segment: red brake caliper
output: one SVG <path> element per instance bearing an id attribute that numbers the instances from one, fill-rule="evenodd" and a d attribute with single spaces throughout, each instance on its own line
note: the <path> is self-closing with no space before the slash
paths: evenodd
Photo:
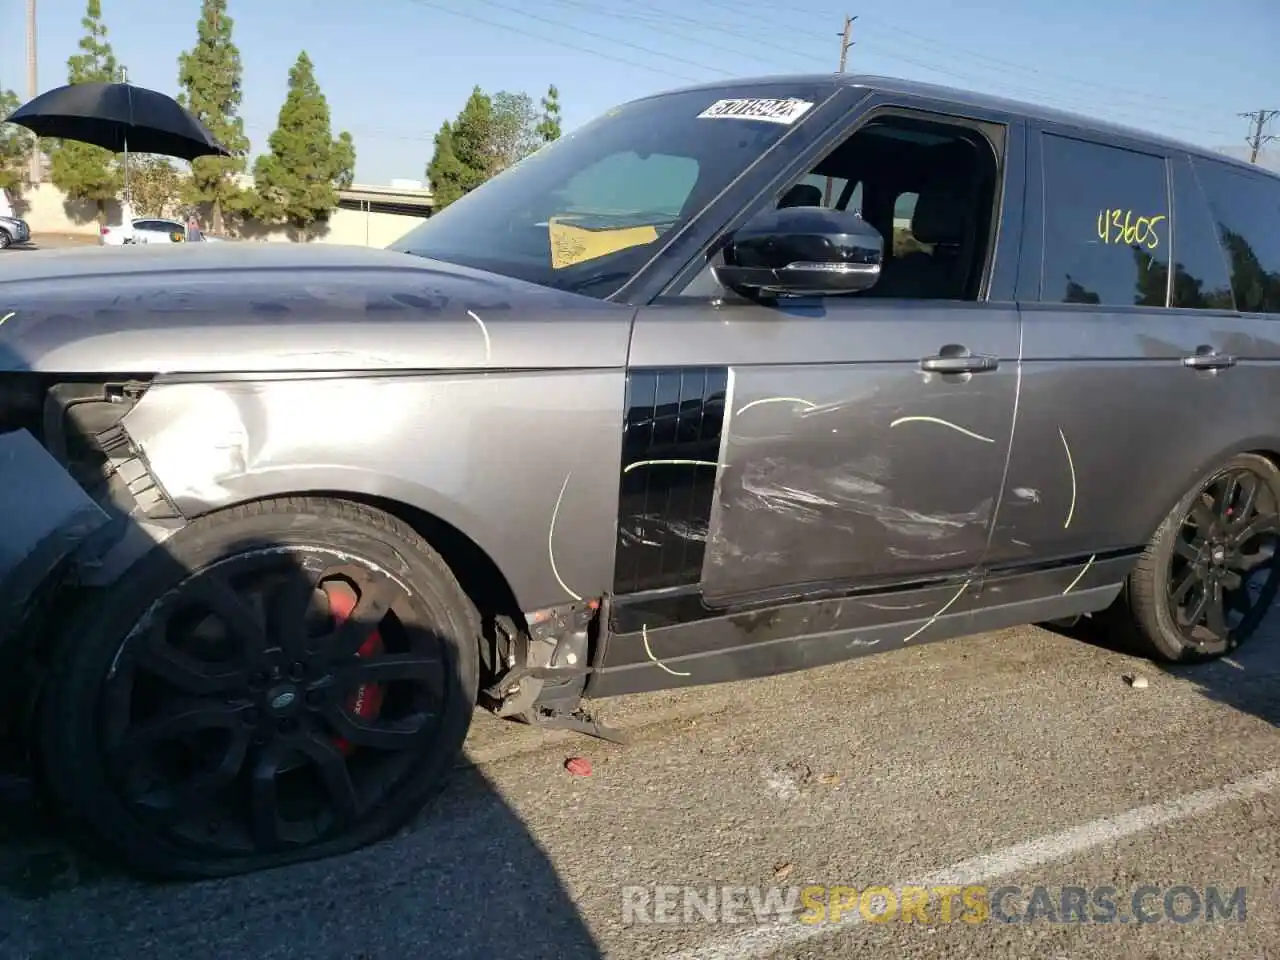
<path id="1" fill-rule="evenodd" d="M 376 683 L 366 683 L 360 685 L 353 693 L 347 703 L 347 709 L 357 719 L 371 719 L 379 714 L 385 695 L 384 689 Z M 321 585 L 328 599 L 330 612 L 336 628 L 343 624 L 355 608 L 358 598 L 351 588 L 341 583 L 330 583 Z M 384 648 L 379 632 L 375 627 L 356 653 L 360 657 L 369 657 L 379 655 Z M 344 755 L 349 755 L 355 748 L 342 737 L 336 737 L 333 742 Z"/>

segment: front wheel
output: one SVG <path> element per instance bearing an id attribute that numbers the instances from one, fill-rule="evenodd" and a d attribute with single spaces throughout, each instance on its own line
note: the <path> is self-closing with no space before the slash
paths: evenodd
<path id="1" fill-rule="evenodd" d="M 443 560 L 411 530 L 386 514 L 353 504 L 311 498 L 254 503 L 200 519 L 151 552 L 109 591 L 89 602 L 66 632 L 40 701 L 40 753 L 48 790 L 72 830 L 139 873 L 172 879 L 223 876 L 346 852 L 384 837 L 408 821 L 440 786 L 461 751 L 476 699 L 478 622 L 474 609 Z"/>
<path id="2" fill-rule="evenodd" d="M 1280 468 L 1263 456 L 1243 454 L 1231 458 L 1178 504 L 1161 525 L 1129 580 L 1129 603 L 1139 637 L 1146 651 L 1167 662 L 1190 662 L 1217 658 L 1230 652 L 1256 632 L 1280 589 Z"/>
<path id="3" fill-rule="evenodd" d="M 12 240 L 8 233 L 3 230 L 0 230 L 0 250 L 7 249 L 11 244 Z"/>

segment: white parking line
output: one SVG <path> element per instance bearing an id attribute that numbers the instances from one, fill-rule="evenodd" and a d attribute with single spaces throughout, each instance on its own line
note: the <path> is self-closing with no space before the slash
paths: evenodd
<path id="1" fill-rule="evenodd" d="M 1280 767 L 1242 780 L 1096 820 L 960 862 L 921 878 L 888 885 L 892 888 L 976 885 L 1036 867 L 1061 861 L 1124 838 L 1205 813 L 1225 805 L 1269 793 L 1280 787 Z M 811 926 L 793 922 L 764 925 L 671 956 L 673 960 L 741 960 L 751 957 L 763 957 L 835 933 L 862 922 L 861 913 L 852 913 L 837 923 Z"/>

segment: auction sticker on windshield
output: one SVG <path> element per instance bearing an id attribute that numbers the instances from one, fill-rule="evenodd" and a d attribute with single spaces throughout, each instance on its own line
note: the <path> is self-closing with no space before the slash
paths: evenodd
<path id="1" fill-rule="evenodd" d="M 792 98 L 780 99 L 737 98 L 739 99 L 723 99 L 714 103 L 698 115 L 698 119 L 715 119 L 719 118 L 757 120 L 787 125 L 792 124 L 813 106 L 812 102 Z"/>

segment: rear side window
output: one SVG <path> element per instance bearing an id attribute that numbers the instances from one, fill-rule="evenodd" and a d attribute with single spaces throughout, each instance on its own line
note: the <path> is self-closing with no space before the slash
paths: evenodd
<path id="1" fill-rule="evenodd" d="M 1173 163 L 1174 208 L 1173 219 L 1173 238 L 1174 278 L 1171 304 L 1174 308 L 1235 310 L 1230 276 L 1224 251 L 1218 240 L 1218 230 L 1190 162 L 1184 158 Z"/>
<path id="2" fill-rule="evenodd" d="M 1280 181 L 1212 161 L 1195 160 L 1194 164 L 1212 213 L 1230 272 L 1230 281 L 1237 309 L 1243 312 L 1280 314 Z"/>
<path id="3" fill-rule="evenodd" d="M 1044 244 L 1041 301 L 1119 306 L 1165 306 L 1167 301 L 1169 236 L 1168 197 L 1165 161 L 1160 157 L 1064 137 L 1046 134 L 1043 139 L 1043 166 L 1045 183 Z"/>

